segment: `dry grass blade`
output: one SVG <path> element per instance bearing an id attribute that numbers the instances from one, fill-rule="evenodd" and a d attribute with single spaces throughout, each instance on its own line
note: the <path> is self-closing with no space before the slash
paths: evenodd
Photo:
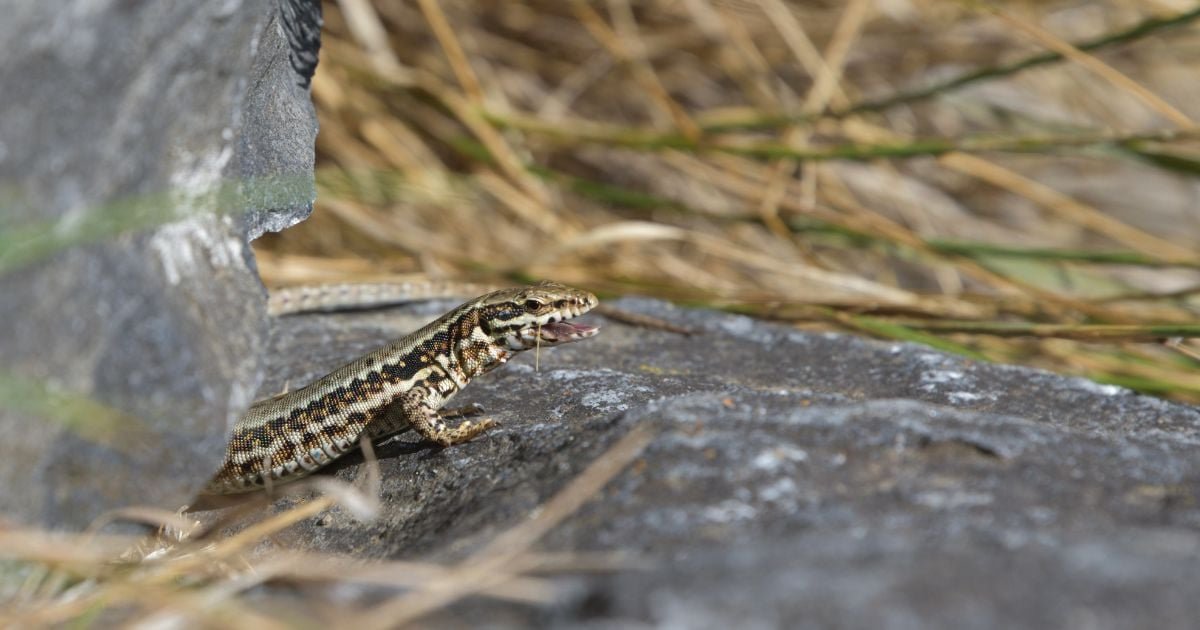
<path id="1" fill-rule="evenodd" d="M 109 511 L 94 519 L 86 530 L 87 533 L 95 534 L 109 524 L 120 521 L 137 522 L 174 530 L 184 533 L 196 531 L 200 526 L 199 522 L 185 516 L 181 513 L 148 506 L 133 506 Z"/>
<path id="2" fill-rule="evenodd" d="M 0 557 L 41 562 L 52 565 L 67 564 L 86 566 L 111 561 L 140 541 L 140 537 L 124 535 L 89 534 L 71 534 L 30 529 L 0 529 Z"/>
<path id="3" fill-rule="evenodd" d="M 214 602 L 228 602 L 242 593 L 268 583 L 280 583 L 296 585 L 330 584 L 345 587 L 353 585 L 408 589 L 417 588 L 429 580 L 442 578 L 454 569 L 428 563 L 396 561 L 380 562 L 365 561 L 347 557 L 288 551 L 277 551 L 268 556 L 254 561 L 248 568 L 225 579 L 218 580 L 203 590 L 199 598 Z M 526 604 L 544 604 L 550 600 L 554 592 L 550 584 L 539 578 L 514 576 L 513 579 L 486 589 L 480 593 L 493 598 Z M 573 570 L 565 563 L 552 565 L 567 570 Z"/>
<path id="4" fill-rule="evenodd" d="M 467 56 L 441 8 L 438 0 L 418 0 L 420 7 L 438 40 L 450 61 L 451 67 L 469 99 L 480 104 L 483 100 L 483 92 L 477 77 L 471 68 Z"/>
<path id="5" fill-rule="evenodd" d="M 214 559 L 228 558 L 277 532 L 281 531 L 299 522 L 314 516 L 336 504 L 334 498 L 322 496 L 309 501 L 248 527 L 242 531 L 216 542 L 206 557 L 195 556 L 193 562 L 199 564 L 209 563 Z M 181 572 L 191 567 L 175 565 L 171 567 L 171 572 Z"/>
<path id="6" fill-rule="evenodd" d="M 654 438 L 654 430 L 644 427 L 635 427 L 598 457 L 547 502 L 527 521 L 503 533 L 473 556 L 472 561 L 483 561 L 491 563 L 502 563 L 528 549 L 540 538 L 587 502 L 593 499 L 599 491 L 636 459 Z"/>
<path id="7" fill-rule="evenodd" d="M 992 184 L 1012 191 L 1045 207 L 1075 223 L 1093 230 L 1135 250 L 1158 258 L 1183 262 L 1196 260 L 1197 256 L 1194 250 L 1147 233 L 1106 215 L 1098 210 L 1022 175 L 976 156 L 960 153 L 951 153 L 941 157 L 939 161 L 945 166 L 977 177 Z"/>
<path id="8" fill-rule="evenodd" d="M 408 83 L 413 80 L 407 69 L 400 64 L 390 47 L 386 32 L 370 0 L 339 0 L 342 12 L 350 29 L 368 54 L 368 58 L 377 72 L 391 80 L 402 83 Z"/>
<path id="9" fill-rule="evenodd" d="M 1095 57 L 1064 41 L 1041 27 L 1010 12 L 997 7 L 971 1 L 973 6 L 996 16 L 1011 26 L 1033 38 L 1043 45 L 1100 76 L 1117 88 L 1130 93 L 1179 127 L 1186 129 L 1195 128 L 1195 123 L 1185 114 L 1142 85 Z"/>
<path id="10" fill-rule="evenodd" d="M 620 36 L 611 29 L 597 11 L 582 0 L 571 0 L 571 7 L 590 33 L 617 59 L 630 65 L 636 79 L 642 87 L 653 99 L 658 106 L 670 116 L 679 130 L 688 138 L 695 139 L 700 136 L 700 129 L 690 118 L 664 87 L 653 69 L 646 61 L 639 40 L 628 29 L 624 37 Z M 613 5 L 617 15 L 624 15 L 626 25 L 632 25 L 635 21 L 630 17 L 627 3 L 617 2 Z"/>
<path id="11" fill-rule="evenodd" d="M 1037 337 L 1094 341 L 1156 341 L 1171 338 L 1191 338 L 1200 337 L 1200 326 L 1189 324 L 1129 325 L 1049 324 L 1034 324 L 1023 322 L 971 322 L 942 320 L 936 321 L 919 321 L 908 320 L 896 322 L 911 327 L 931 331 L 965 333 L 984 333 L 997 336 Z"/>
<path id="12" fill-rule="evenodd" d="M 848 54 L 866 19 L 871 6 L 867 0 L 852 0 L 847 5 L 834 30 L 829 44 L 824 54 L 812 87 L 805 99 L 802 111 L 807 114 L 818 113 L 837 98 L 844 102 L 845 96 L 840 94 L 839 86 Z"/>
<path id="13" fill-rule="evenodd" d="M 593 311 L 610 319 L 633 326 L 664 331 L 689 336 L 699 334 L 696 330 L 673 323 L 660 318 L 615 308 L 602 304 Z"/>
<path id="14" fill-rule="evenodd" d="M 365 612 L 350 625 L 367 629 L 386 628 L 403 625 L 463 597 L 511 579 L 512 569 L 509 565 L 524 554 L 547 532 L 594 497 L 596 493 L 636 458 L 652 439 L 652 432 L 643 428 L 635 428 L 600 456 L 564 488 L 542 506 L 535 516 L 503 533 L 461 565 L 445 579 L 429 581 L 419 589 L 379 605 Z"/>
<path id="15" fill-rule="evenodd" d="M 855 0 L 848 4 L 839 21 L 824 57 L 809 60 L 817 69 L 816 78 L 804 101 L 801 110 L 804 114 L 814 114 L 824 109 L 838 93 L 842 102 L 846 98 L 837 92 L 847 54 L 866 17 L 868 5 L 864 0 Z M 793 165 L 792 160 L 782 159 L 773 163 L 766 188 L 759 204 L 759 213 L 769 228 L 779 236 L 784 237 L 790 234 L 787 226 L 778 216 L 780 203 L 786 191 L 786 181 L 792 177 Z M 793 19 L 783 19 L 777 24 L 786 39 L 803 43 L 802 52 L 807 52 L 813 47 L 806 34 Z M 801 145 L 807 143 L 810 135 L 793 126 L 785 132 L 785 145 Z M 791 17 L 791 13 L 777 0 L 770 0 L 764 7 L 770 14 Z M 806 165 L 802 172 L 805 181 L 815 187 L 817 180 L 811 173 L 812 163 Z M 808 255 L 809 263 L 815 263 L 815 259 Z M 815 198 L 815 192 L 805 198 Z"/>
<path id="16" fill-rule="evenodd" d="M 503 172 L 512 180 L 519 183 L 524 191 L 538 204 L 543 214 L 554 216 L 548 207 L 551 196 L 543 187 L 526 172 L 517 154 L 501 134 L 491 125 L 477 108 L 465 98 L 444 86 L 438 79 L 425 76 L 421 86 L 440 100 L 446 107 L 452 111 L 460 122 L 472 131 L 496 161 Z"/>
<path id="17" fill-rule="evenodd" d="M 833 75 L 819 51 L 805 32 L 792 10 L 783 0 L 764 0 L 760 3 L 760 8 L 769 18 L 771 22 L 778 30 L 790 52 L 805 69 L 819 83 L 823 81 L 828 83 L 831 91 L 836 89 L 836 81 L 830 81 Z M 840 94 L 841 99 L 845 98 L 844 94 Z"/>

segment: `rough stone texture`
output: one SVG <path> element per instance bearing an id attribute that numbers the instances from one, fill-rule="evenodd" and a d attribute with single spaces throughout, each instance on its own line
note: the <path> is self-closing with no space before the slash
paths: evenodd
<path id="1" fill-rule="evenodd" d="M 220 462 L 226 430 L 250 401 L 261 375 L 260 359 L 266 332 L 262 289 L 254 270 L 246 239 L 300 221 L 311 210 L 313 149 L 316 122 L 307 87 L 313 56 L 320 7 L 301 0 L 274 2 L 73 1 L 48 3 L 1 1 L 0 116 L 0 233 L 8 236 L 0 256 L 0 390 L 6 393 L 0 404 L 0 513 L 4 519 L 71 527 L 84 526 L 104 510 L 132 504 L 182 505 Z M 123 417 L 86 413 L 82 420 L 46 407 L 61 396 L 99 403 Z"/>
<path id="2" fill-rule="evenodd" d="M 681 310 L 650 300 L 621 300 L 615 305 L 694 326 L 701 334 L 687 337 L 608 322 L 593 340 L 543 352 L 535 374 L 532 352 L 475 382 L 456 402 L 480 402 L 503 427 L 469 444 L 442 450 L 411 444 L 389 449 L 382 461 L 384 514 L 365 525 L 336 509 L 277 542 L 368 557 L 459 559 L 530 513 L 633 425 L 649 425 L 658 433 L 638 462 L 540 543 L 543 550 L 629 551 L 654 566 L 600 577 L 570 577 L 561 603 L 542 611 L 473 601 L 439 617 L 441 623 L 609 628 L 646 624 L 665 627 L 1058 628 L 1189 627 L 1200 615 L 1200 411 L 1113 387 L 1022 368 L 976 363 L 913 345 L 881 343 L 843 335 L 809 333 L 718 313 Z M 263 394 L 302 383 L 441 312 L 451 304 L 440 303 L 380 312 L 286 318 L 277 322 L 270 354 L 281 358 L 269 372 Z M 349 480 L 359 471 L 351 464 L 334 473 Z"/>

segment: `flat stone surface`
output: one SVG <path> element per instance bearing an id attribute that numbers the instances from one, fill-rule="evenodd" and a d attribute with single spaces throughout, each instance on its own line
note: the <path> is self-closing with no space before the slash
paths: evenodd
<path id="1" fill-rule="evenodd" d="M 482 602 L 458 605 L 442 622 L 595 627 L 795 627 L 946 628 L 1187 627 L 1200 616 L 1200 411 L 1114 387 L 1023 368 L 973 362 L 918 346 L 802 331 L 737 316 L 679 309 L 651 300 L 625 299 L 614 305 L 694 327 L 700 333 L 690 337 L 603 321 L 600 335 L 586 342 L 542 351 L 536 372 L 532 351 L 473 383 L 453 404 L 481 403 L 503 426 L 468 444 L 442 450 L 415 443 L 384 450 L 383 514 L 363 524 L 338 508 L 296 528 L 278 544 L 380 558 L 458 560 L 526 517 L 633 426 L 648 426 L 656 436 L 633 466 L 538 544 L 544 550 L 627 551 L 651 567 L 596 577 L 570 577 L 559 605 L 537 610 Z M 452 307 L 444 302 L 367 313 L 292 317 L 277 321 L 270 351 L 275 360 L 262 393 L 299 385 Z M 333 473 L 349 481 L 360 471 L 351 464 Z"/>
<path id="2" fill-rule="evenodd" d="M 308 91 L 305 60 L 315 53 L 319 6 L 306 0 L 137 3 L 78 0 L 67 2 L 0 1 L 0 40 L 6 42 L 0 72 L 0 188 L 0 436 L 0 519 L 79 529 L 108 509 L 134 505 L 182 506 L 221 462 L 227 430 L 247 406 L 259 384 L 266 333 L 264 294 L 246 242 L 262 232 L 295 223 L 309 214 L 314 193 L 312 170 L 316 121 Z"/>

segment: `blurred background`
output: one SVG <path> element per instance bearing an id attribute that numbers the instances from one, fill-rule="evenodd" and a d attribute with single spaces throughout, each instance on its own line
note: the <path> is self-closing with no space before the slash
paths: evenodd
<path id="1" fill-rule="evenodd" d="M 777 0 L 553 0 L 526 2 L 477 0 L 343 1 L 326 3 L 322 55 L 312 86 L 321 126 L 317 143 L 319 196 L 311 220 L 255 243 L 261 272 L 269 286 L 316 282 L 430 278 L 501 284 L 548 278 L 594 290 L 603 297 L 639 294 L 823 328 L 919 342 L 978 359 L 1032 365 L 1192 402 L 1200 400 L 1200 349 L 1195 345 L 1200 233 L 1200 43 L 1197 5 L 1175 0 L 1010 2 L 875 0 L 794 3 Z"/>

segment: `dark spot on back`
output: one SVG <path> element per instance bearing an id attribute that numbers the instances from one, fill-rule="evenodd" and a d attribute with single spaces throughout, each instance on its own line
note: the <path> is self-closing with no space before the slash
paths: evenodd
<path id="1" fill-rule="evenodd" d="M 395 383 L 410 379 L 421 369 L 421 366 L 416 364 L 409 365 L 402 361 L 395 364 L 385 364 L 382 369 L 383 376 L 390 382 Z"/>
<path id="2" fill-rule="evenodd" d="M 271 420 L 265 424 L 269 434 L 276 435 L 283 433 L 288 421 L 287 417 L 280 416 Z"/>
<path id="3" fill-rule="evenodd" d="M 247 432 L 243 437 L 246 440 L 253 446 L 266 443 L 269 439 L 269 433 L 266 426 L 261 425 L 255 427 Z"/>

